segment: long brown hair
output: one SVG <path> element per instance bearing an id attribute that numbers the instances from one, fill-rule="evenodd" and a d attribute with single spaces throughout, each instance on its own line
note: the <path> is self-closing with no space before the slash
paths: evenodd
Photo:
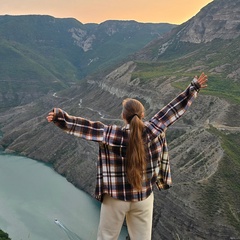
<path id="1" fill-rule="evenodd" d="M 144 124 L 142 120 L 145 110 L 143 106 L 139 101 L 135 99 L 128 98 L 123 101 L 123 107 L 122 116 L 125 121 L 130 125 L 130 133 L 129 140 L 127 148 L 126 157 L 126 173 L 128 182 L 135 188 L 138 190 L 142 190 L 142 183 L 145 172 L 146 166 L 146 156 L 143 137 Z"/>

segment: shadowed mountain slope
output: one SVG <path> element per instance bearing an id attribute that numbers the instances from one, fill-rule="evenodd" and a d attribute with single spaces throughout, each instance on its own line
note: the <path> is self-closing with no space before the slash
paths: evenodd
<path id="1" fill-rule="evenodd" d="M 98 70 L 102 70 L 111 65 L 120 62 L 130 54 L 140 49 L 152 40 L 170 30 L 175 25 L 167 24 L 146 24 L 133 21 L 107 21 L 100 24 L 83 24 L 74 19 L 61 19 L 48 16 L 29 15 L 25 16 L 0 16 L 0 111 L 32 101 L 50 92 L 55 92 L 68 87 L 80 81 L 85 76 Z"/>

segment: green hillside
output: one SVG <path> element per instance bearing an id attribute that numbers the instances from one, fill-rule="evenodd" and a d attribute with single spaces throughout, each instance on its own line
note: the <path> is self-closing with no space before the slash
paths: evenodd
<path id="1" fill-rule="evenodd" d="M 60 19 L 49 16 L 28 15 L 24 16 L 12 16 L 6 15 L 0 17 L 0 100 L 0 111 L 4 111 L 8 108 L 28 103 L 48 93 L 52 93 L 66 88 L 81 81 L 86 75 L 106 68 L 121 61 L 130 54 L 138 50 L 153 39 L 166 32 L 171 29 L 175 25 L 165 24 L 143 24 L 132 21 L 108 21 L 101 24 L 83 24 L 74 19 Z"/>
<path id="2" fill-rule="evenodd" d="M 205 72 L 209 77 L 208 88 L 203 91 L 206 94 L 222 97 L 233 102 L 240 104 L 240 85 L 239 80 L 235 79 L 234 72 L 238 70 L 240 61 L 239 48 L 240 37 L 233 40 L 223 41 L 217 40 L 207 44 L 199 44 L 195 50 L 190 53 L 185 51 L 184 48 L 180 48 L 174 59 L 169 59 L 162 57 L 157 62 L 138 62 L 138 66 L 136 70 L 132 75 L 132 79 L 139 78 L 142 83 L 146 82 L 156 78 L 176 76 L 177 77 L 192 77 L 201 72 Z M 186 85 L 187 84 L 183 82 L 178 82 L 173 85 L 183 90 Z M 168 55 L 168 50 L 165 55 Z M 187 48 L 188 43 L 185 44 Z M 177 56 L 181 55 L 181 57 Z"/>

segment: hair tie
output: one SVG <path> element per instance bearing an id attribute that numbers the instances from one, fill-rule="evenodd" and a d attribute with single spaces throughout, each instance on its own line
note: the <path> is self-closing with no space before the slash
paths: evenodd
<path id="1" fill-rule="evenodd" d="M 140 119 L 139 115 L 137 114 L 135 114 L 130 117 L 130 121 L 129 122 L 136 116 Z"/>

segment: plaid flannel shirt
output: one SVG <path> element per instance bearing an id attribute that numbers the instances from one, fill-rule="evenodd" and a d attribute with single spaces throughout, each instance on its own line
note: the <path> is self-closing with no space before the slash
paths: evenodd
<path id="1" fill-rule="evenodd" d="M 122 127 L 115 125 L 106 125 L 98 121 L 90 121 L 84 118 L 71 116 L 64 111 L 58 108 L 54 108 L 54 123 L 66 132 L 82 138 L 86 140 L 98 142 L 99 146 L 99 154 L 97 164 L 97 179 L 95 195 L 98 200 L 102 201 L 103 194 L 108 193 L 111 197 L 125 201 L 140 201 L 146 199 L 151 193 L 153 189 L 153 185 L 156 184 L 159 190 L 169 188 L 172 182 L 170 168 L 168 149 L 165 133 L 166 129 L 184 114 L 196 96 L 200 86 L 193 81 L 184 91 L 158 112 L 148 121 L 144 122 L 145 126 L 144 137 L 147 151 L 146 158 L 147 164 L 146 173 L 146 177 L 143 182 L 141 191 L 138 191 L 129 184 L 126 178 L 125 164 L 126 156 L 126 150 L 129 134 L 129 125 Z"/>

